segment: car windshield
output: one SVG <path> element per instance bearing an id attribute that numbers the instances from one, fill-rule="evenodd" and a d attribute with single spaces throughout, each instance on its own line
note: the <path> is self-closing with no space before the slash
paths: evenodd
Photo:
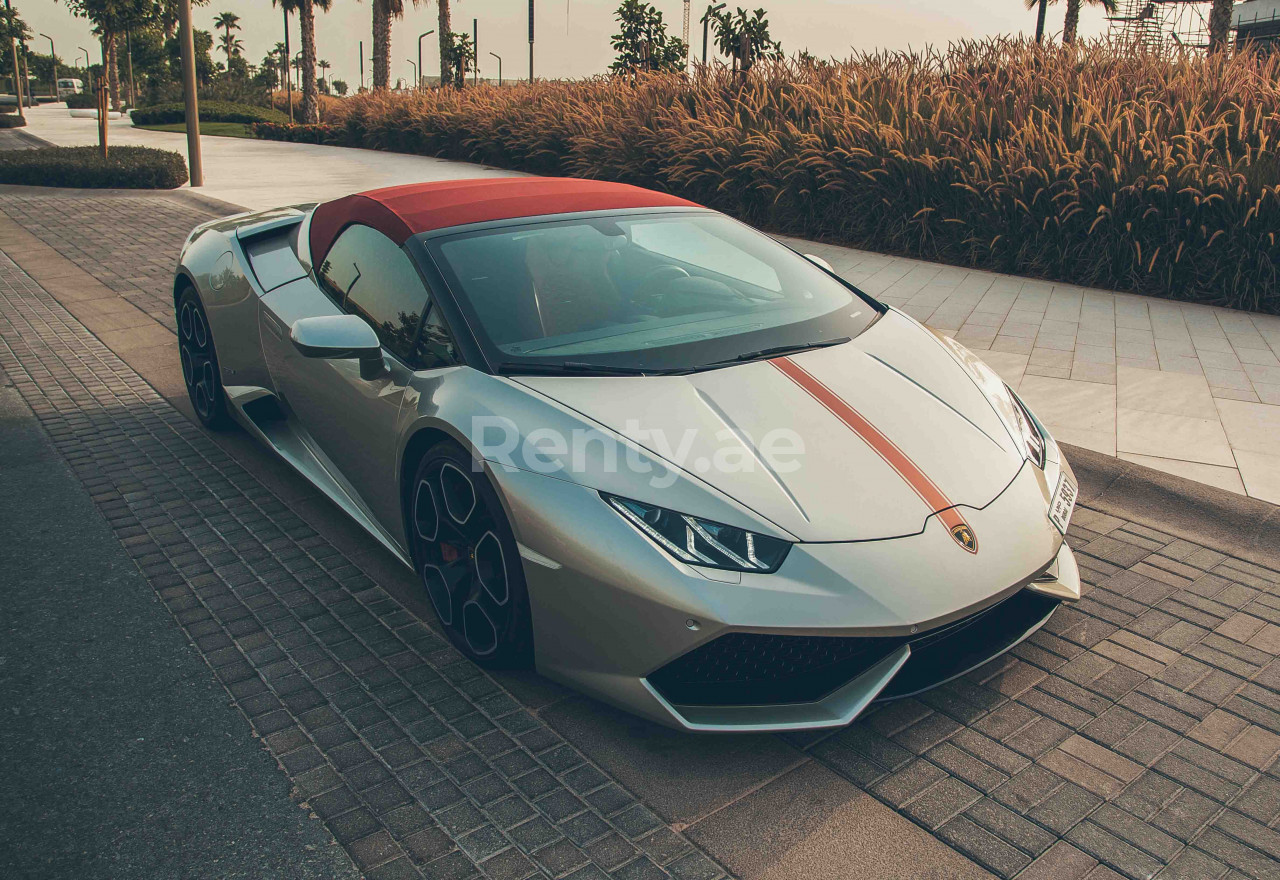
<path id="1" fill-rule="evenodd" d="M 857 335 L 877 317 L 881 307 L 773 239 L 723 215 L 708 211 L 634 213 L 512 225 L 426 240 L 426 246 L 457 297 L 491 363 L 501 372 L 614 371 L 680 372 L 708 368 L 794 348 L 840 342 Z"/>

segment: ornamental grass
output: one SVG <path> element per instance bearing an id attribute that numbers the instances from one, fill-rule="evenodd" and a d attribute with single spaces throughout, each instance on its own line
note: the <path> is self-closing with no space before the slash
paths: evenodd
<path id="1" fill-rule="evenodd" d="M 360 96 L 344 101 L 319 127 L 263 126 L 262 135 L 463 159 L 539 173 L 615 180 L 670 191 L 774 231 L 930 260 L 1279 314 L 1280 57 L 1243 53 L 1230 57 L 1147 51 L 1102 42 L 1043 48 L 1021 40 L 991 39 L 920 53 L 880 52 L 828 64 L 760 63 L 744 83 L 730 71 L 715 68 L 691 77 L 659 75 Z"/>

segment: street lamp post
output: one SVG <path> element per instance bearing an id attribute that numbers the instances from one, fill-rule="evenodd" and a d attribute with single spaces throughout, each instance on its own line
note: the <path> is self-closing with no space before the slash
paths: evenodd
<path id="1" fill-rule="evenodd" d="M 19 117 L 25 119 L 25 114 L 23 108 L 23 97 L 25 83 L 22 82 L 18 57 L 18 41 L 11 37 L 10 42 L 13 66 L 13 79 Z M 10 0 L 5 0 L 5 6 L 11 23 L 13 19 L 13 14 L 11 9 Z"/>
<path id="2" fill-rule="evenodd" d="M 40 36 L 50 41 L 52 65 L 52 96 L 56 103 L 58 96 L 57 83 L 58 77 L 56 49 L 52 38 L 45 34 L 41 33 Z"/>
<path id="3" fill-rule="evenodd" d="M 290 68 L 290 62 L 291 54 L 289 48 L 289 8 L 287 4 L 282 4 L 284 23 L 284 43 L 283 72 L 285 77 L 289 119 L 290 123 L 294 122 L 292 95 L 292 78 Z"/>
<path id="4" fill-rule="evenodd" d="M 179 0 L 180 43 L 185 105 L 186 128 L 190 177 L 191 187 L 203 186 L 203 177 L 201 147 L 199 131 L 199 115 L 196 85 L 195 55 L 191 14 L 191 0 Z"/>
<path id="5" fill-rule="evenodd" d="M 533 84 L 534 78 L 534 24 L 535 0 L 529 0 L 528 13 L 528 30 L 529 52 L 529 81 Z"/>
<path id="6" fill-rule="evenodd" d="M 503 82 L 502 71 L 502 58 L 497 53 L 489 52 L 491 56 L 496 58 L 498 63 L 498 86 L 501 87 Z"/>
<path id="7" fill-rule="evenodd" d="M 418 73 L 419 69 L 418 65 L 414 61 L 413 59 L 407 59 L 408 63 L 413 67 L 414 73 L 414 78 L 420 89 L 420 78 Z"/>
<path id="8" fill-rule="evenodd" d="M 726 7 L 727 3 L 722 2 L 714 6 L 708 5 L 707 10 L 702 19 L 703 28 L 702 51 L 702 64 L 705 66 L 707 62 L 709 25 L 710 20 L 714 13 Z"/>
<path id="9" fill-rule="evenodd" d="M 364 64 L 363 41 L 359 41 L 360 80 L 360 90 L 363 91 L 364 87 Z"/>
<path id="10" fill-rule="evenodd" d="M 92 84 L 91 61 L 89 51 L 84 47 L 77 47 L 84 53 L 86 61 L 85 69 L 87 82 L 86 83 L 87 91 L 92 91 Z"/>
<path id="11" fill-rule="evenodd" d="M 128 84 L 129 106 L 133 107 L 135 103 L 135 85 L 132 65 L 131 42 L 131 27 L 127 26 L 125 31 Z"/>
<path id="12" fill-rule="evenodd" d="M 422 42 L 424 38 L 435 33 L 434 28 L 419 35 L 418 40 L 418 64 L 419 76 L 417 85 L 420 92 L 422 89 L 422 77 L 421 73 L 422 67 Z"/>
<path id="13" fill-rule="evenodd" d="M 473 18 L 473 86 L 478 86 L 478 19 Z"/>

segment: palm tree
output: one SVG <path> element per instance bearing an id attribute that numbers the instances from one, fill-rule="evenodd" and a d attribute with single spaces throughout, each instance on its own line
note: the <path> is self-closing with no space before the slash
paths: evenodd
<path id="1" fill-rule="evenodd" d="M 454 37 L 451 25 L 451 15 L 450 0 L 437 0 L 438 6 L 438 24 L 437 29 L 439 36 L 440 47 L 441 77 L 440 81 L 442 86 L 447 83 L 452 81 L 453 41 Z"/>
<path id="2" fill-rule="evenodd" d="M 299 12 L 302 47 L 302 57 L 301 76 L 303 92 L 303 100 L 302 115 L 304 123 L 317 123 L 319 119 L 318 89 L 316 79 L 315 9 L 326 12 L 330 9 L 332 0 L 296 0 Z"/>
<path id="3" fill-rule="evenodd" d="M 327 76 L 327 72 L 332 66 L 328 61 L 322 59 L 317 62 L 317 66 L 320 71 L 320 77 L 323 81 Z"/>
<path id="4" fill-rule="evenodd" d="M 1074 42 L 1077 32 L 1082 0 L 1072 0 L 1067 0 L 1062 41 L 1065 45 Z M 1117 0 L 1083 0 L 1093 5 L 1100 5 L 1109 14 L 1114 14 L 1117 9 Z"/>
<path id="5" fill-rule="evenodd" d="M 1047 6 L 1056 0 L 1024 0 L 1027 9 L 1037 8 L 1036 42 L 1042 44 L 1045 26 Z"/>
<path id="6" fill-rule="evenodd" d="M 1234 4 L 1233 0 L 1213 0 L 1209 20 L 1209 51 L 1213 53 L 1227 49 L 1229 45 L 1230 39 L 1232 13 Z"/>
<path id="7" fill-rule="evenodd" d="M 284 42 L 276 44 L 281 50 L 282 63 L 288 107 L 288 113 L 291 124 L 294 120 L 294 115 L 292 95 L 292 80 L 289 70 L 290 55 L 289 50 L 289 31 L 288 22 L 289 14 L 299 9 L 302 0 L 272 0 L 272 6 L 282 8 L 284 20 Z"/>
<path id="8" fill-rule="evenodd" d="M 220 47 L 227 57 L 228 65 L 228 69 L 230 66 L 230 61 L 233 55 L 238 56 L 244 48 L 242 41 L 227 32 L 220 39 Z"/>
<path id="9" fill-rule="evenodd" d="M 224 12 L 216 16 L 214 24 L 215 29 L 223 29 L 224 33 L 221 43 L 223 48 L 228 54 L 228 62 L 230 58 L 230 53 L 226 48 L 230 40 L 232 30 L 240 30 L 239 20 L 239 16 L 231 12 Z"/>
<path id="10" fill-rule="evenodd" d="M 391 21 L 402 18 L 405 10 L 404 0 L 373 0 L 373 86 L 375 90 L 385 90 L 390 86 Z M 414 6 L 419 5 L 420 0 L 412 0 Z"/>

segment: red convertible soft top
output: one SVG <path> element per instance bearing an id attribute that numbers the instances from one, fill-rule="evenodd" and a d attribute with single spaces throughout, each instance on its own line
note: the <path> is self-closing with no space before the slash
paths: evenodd
<path id="1" fill-rule="evenodd" d="M 320 204 L 314 210 L 309 234 L 312 262 L 318 265 L 343 229 L 356 222 L 375 228 L 400 245 L 409 237 L 426 231 L 479 222 L 573 212 L 648 207 L 698 207 L 693 203 L 681 198 L 625 184 L 570 178 L 513 177 L 440 181 L 388 187 L 351 195 Z"/>

